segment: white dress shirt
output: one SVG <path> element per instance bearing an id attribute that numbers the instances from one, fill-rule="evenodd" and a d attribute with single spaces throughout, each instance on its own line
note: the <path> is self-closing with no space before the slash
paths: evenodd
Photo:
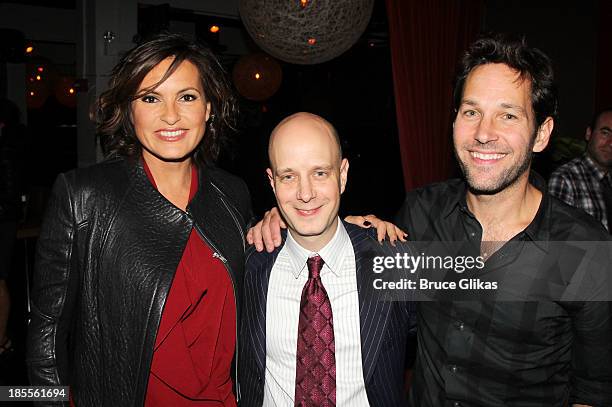
<path id="1" fill-rule="evenodd" d="M 341 221 L 338 221 L 338 226 L 335 234 L 331 241 L 317 253 L 310 252 L 299 245 L 291 236 L 289 232 L 284 246 L 281 250 L 271 271 L 267 297 L 266 320 L 266 366 L 264 390 L 264 406 L 294 406 L 296 371 L 296 358 L 300 303 L 303 288 L 308 279 L 307 258 L 319 253 L 325 263 L 321 271 L 321 280 L 328 294 L 332 308 L 335 344 L 336 372 L 336 406 L 368 406 L 363 375 L 361 347 L 359 304 L 354 251 L 349 237 Z"/>

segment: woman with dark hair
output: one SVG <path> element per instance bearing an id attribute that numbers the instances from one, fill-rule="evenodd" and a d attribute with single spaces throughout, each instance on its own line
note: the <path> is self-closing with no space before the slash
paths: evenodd
<path id="1" fill-rule="evenodd" d="M 163 34 L 130 50 L 112 71 L 109 89 L 99 96 L 94 115 L 101 144 L 109 159 L 99 164 L 60 175 L 55 183 L 38 242 L 27 358 L 31 385 L 70 386 L 72 403 L 78 406 L 164 406 L 237 405 L 233 383 L 238 362 L 235 357 L 237 324 L 244 262 L 244 234 L 251 215 L 249 193 L 243 181 L 213 166 L 224 134 L 233 127 L 235 104 L 221 65 L 209 50 L 178 35 Z"/>

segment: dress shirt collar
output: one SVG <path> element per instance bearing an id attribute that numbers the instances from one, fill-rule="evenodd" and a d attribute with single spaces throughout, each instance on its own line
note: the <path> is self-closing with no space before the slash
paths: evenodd
<path id="1" fill-rule="evenodd" d="M 296 280 L 305 269 L 307 274 L 307 259 L 317 254 L 324 260 L 324 268 L 328 268 L 337 276 L 341 275 L 346 245 L 351 245 L 350 239 L 346 230 L 340 219 L 338 219 L 338 225 L 335 233 L 332 239 L 321 249 L 317 252 L 312 252 L 304 248 L 295 241 L 290 231 L 287 233 L 287 237 L 285 245 L 287 249 L 292 267 L 292 272 Z"/>

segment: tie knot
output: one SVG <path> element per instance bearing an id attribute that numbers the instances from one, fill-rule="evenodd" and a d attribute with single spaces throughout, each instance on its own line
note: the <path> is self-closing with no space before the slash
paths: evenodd
<path id="1" fill-rule="evenodd" d="M 323 259 L 318 255 L 308 258 L 307 263 L 308 268 L 309 272 L 309 279 L 315 279 L 319 278 L 320 274 L 320 272 L 324 263 Z"/>

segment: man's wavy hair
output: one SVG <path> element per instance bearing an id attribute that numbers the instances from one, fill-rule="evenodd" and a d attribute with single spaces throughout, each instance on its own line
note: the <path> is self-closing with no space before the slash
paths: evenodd
<path id="1" fill-rule="evenodd" d="M 213 165 L 217 159 L 222 145 L 230 132 L 235 130 L 236 110 L 236 101 L 232 92 L 224 69 L 211 50 L 200 44 L 189 40 L 179 34 L 158 34 L 127 52 L 113 69 L 110 76 L 109 88 L 100 95 L 92 112 L 92 118 L 96 123 L 96 133 L 106 157 L 118 156 L 131 157 L 140 154 L 142 148 L 136 136 L 131 119 L 131 104 L 134 100 L 155 89 L 169 77 L 183 61 L 189 61 L 195 65 L 199 72 L 206 101 L 211 103 L 211 110 L 203 140 L 194 152 L 194 159 L 199 163 L 205 165 Z M 159 82 L 147 89 L 137 91 L 144 78 L 154 67 L 167 58 L 175 58 L 167 71 Z"/>
<path id="2" fill-rule="evenodd" d="M 539 49 L 528 46 L 524 37 L 515 37 L 505 34 L 494 34 L 488 33 L 471 44 L 468 50 L 463 56 L 458 67 L 453 94 L 455 111 L 460 106 L 466 79 L 470 73 L 479 66 L 487 64 L 498 63 L 504 64 L 518 72 L 520 81 L 529 80 L 531 85 L 531 103 L 535 114 L 536 128 L 542 124 L 547 117 L 557 118 L 557 92 L 551 60 Z"/>

